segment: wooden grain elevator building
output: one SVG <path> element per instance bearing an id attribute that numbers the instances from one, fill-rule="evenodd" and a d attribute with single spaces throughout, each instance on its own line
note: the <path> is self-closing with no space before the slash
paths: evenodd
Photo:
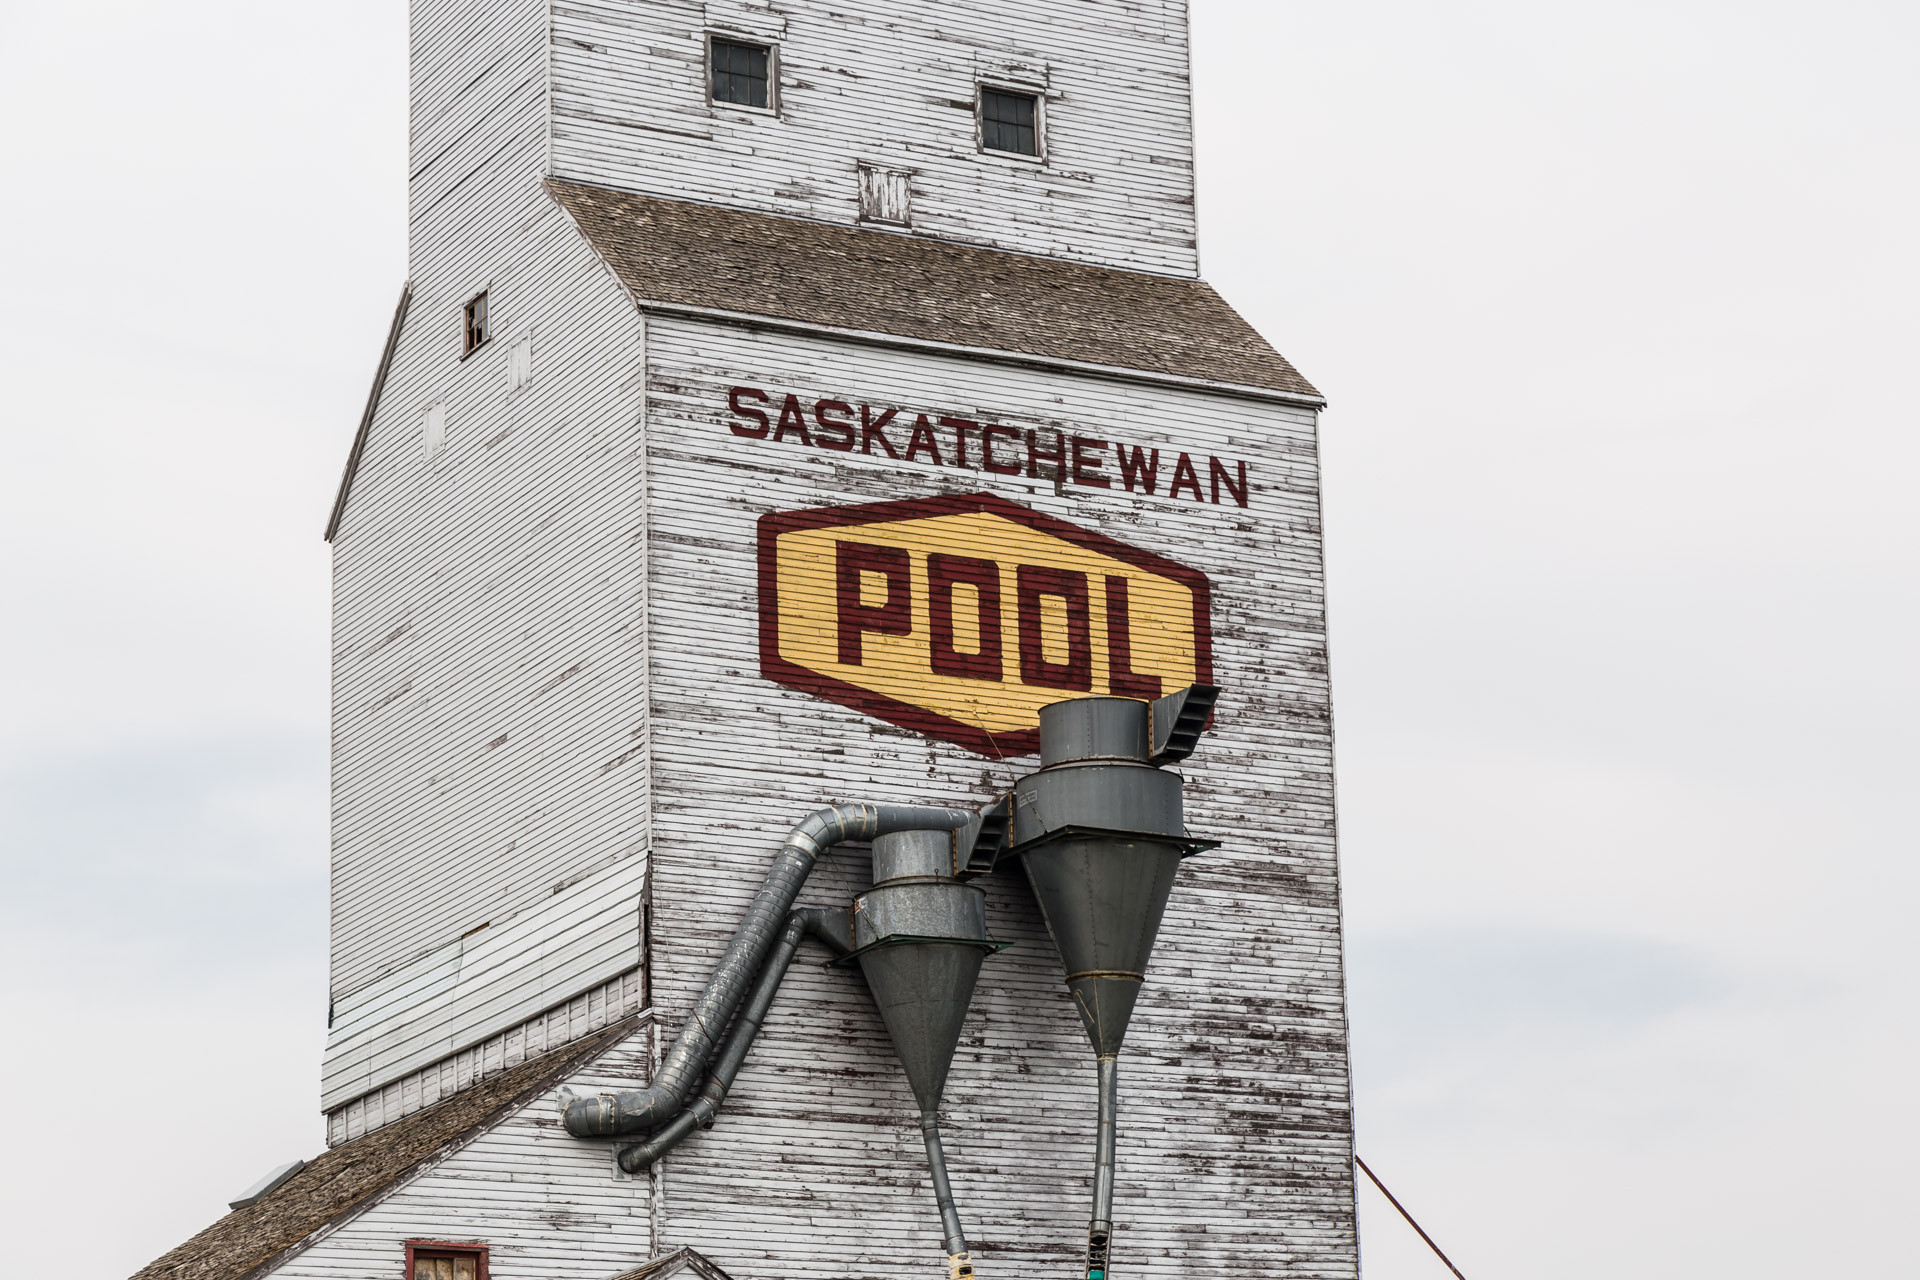
<path id="1" fill-rule="evenodd" d="M 327 531 L 334 559 L 331 1010 L 320 1092 L 329 1149 L 139 1274 L 144 1280 L 716 1277 L 882 1280 L 943 1273 L 915 1102 L 860 974 L 802 949 L 716 1122 L 637 1175 L 620 1168 L 615 1141 L 570 1136 L 562 1103 L 648 1084 L 728 945 L 787 830 L 813 810 L 854 801 L 986 809 L 1034 768 L 1038 708 L 1082 694 L 1149 700 L 1195 684 L 1220 689 L 1212 727 L 1184 764 L 1187 826 L 1219 847 L 1181 863 L 1127 1042 L 1110 1267 L 1125 1278 L 1358 1276 L 1316 444 L 1320 394 L 1198 277 L 1186 4 L 1164 0 L 412 0 L 408 282 Z M 982 1277 L 1082 1276 L 1096 1124 L 1092 1059 L 1029 882 L 1007 867 L 978 879 L 992 936 L 940 1108 L 952 1181 Z M 858 841 L 823 854 L 800 903 L 839 908 L 868 885 L 870 851 Z"/>

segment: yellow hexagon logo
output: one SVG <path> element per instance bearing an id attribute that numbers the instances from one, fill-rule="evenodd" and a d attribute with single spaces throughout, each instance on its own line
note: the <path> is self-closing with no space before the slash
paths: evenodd
<path id="1" fill-rule="evenodd" d="M 997 759 L 1038 750 L 1038 709 L 1063 698 L 1092 693 L 1151 699 L 1188 684 L 1211 684 L 1210 583 L 1204 573 L 991 494 L 981 493 L 770 514 L 758 522 L 762 675 L 776 682 Z"/>

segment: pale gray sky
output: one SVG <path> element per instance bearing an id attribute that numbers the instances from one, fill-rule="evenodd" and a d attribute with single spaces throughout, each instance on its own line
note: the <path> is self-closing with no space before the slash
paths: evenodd
<path id="1" fill-rule="evenodd" d="M 1916 764 L 1915 416 L 1920 10 L 1899 3 L 1285 4 L 1195 0 L 1205 273 L 1331 396 L 1324 446 L 1360 1148 L 1474 1280 L 1912 1275 L 1915 1176 Z M 404 269 L 404 10 L 396 3 L 6 5 L 0 227 L 0 432 L 0 707 L 0 1079 L 14 1103 L 0 1174 L 9 1273 L 120 1277 L 205 1224 L 268 1166 L 322 1147 L 315 1107 L 324 1010 L 326 552 L 318 536 Z M 1363 1251 L 1368 1280 L 1443 1280 L 1438 1262 L 1363 1188 Z"/>

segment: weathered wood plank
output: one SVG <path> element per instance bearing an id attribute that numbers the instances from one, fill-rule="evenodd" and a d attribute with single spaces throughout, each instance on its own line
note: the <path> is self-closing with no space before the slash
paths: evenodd
<path id="1" fill-rule="evenodd" d="M 339 1054 L 329 1061 L 330 1141 L 355 1137 L 653 1000 L 669 1035 L 727 941 L 781 831 L 821 802 L 862 798 L 949 803 L 988 798 L 1032 761 L 988 762 L 760 678 L 753 522 L 770 511 L 986 489 L 1202 569 L 1213 578 L 1215 674 L 1227 691 L 1216 730 L 1187 768 L 1191 826 L 1228 843 L 1183 869 L 1125 1060 L 1117 1261 L 1126 1275 L 1356 1275 L 1315 418 L 1268 403 L 660 317 L 643 323 L 537 184 L 548 173 L 691 200 L 853 222 L 861 161 L 908 174 L 914 232 L 1148 271 L 1196 272 L 1184 6 L 1176 0 L 1032 0 L 1019 6 L 670 0 L 419 0 L 414 4 L 410 213 L 413 302 L 335 542 L 334 976 Z M 279 1275 L 386 1275 L 405 1236 L 489 1240 L 500 1276 L 608 1276 L 668 1244 L 694 1243 L 740 1278 L 938 1275 L 938 1241 L 910 1099 L 870 998 L 852 974 L 797 965 L 718 1127 L 689 1141 L 654 1178 L 616 1177 L 604 1145 L 567 1139 L 550 1110 L 523 1112 L 318 1241 Z M 985 1275 L 1072 1266 L 1083 1241 L 1093 1134 L 1092 1067 L 1031 896 L 1016 875 L 987 884 L 993 932 L 1014 945 L 987 965 L 948 1090 L 949 1159 Z M 1075 486 L 736 437 L 727 429 L 726 388 L 739 383 L 849 400 L 1248 461 L 1246 503 Z M 718 25 L 781 40 L 778 117 L 710 109 L 702 93 L 701 36 Z M 1045 93 L 1048 155 L 1042 164 L 978 154 L 966 103 L 982 80 L 1031 84 Z M 865 883 L 865 855 L 851 850 L 820 868 L 805 901 L 838 906 Z M 639 1083 L 648 1073 L 650 1027 L 575 1087 Z M 459 308 L 484 287 L 499 326 L 494 344 L 460 360 Z M 633 891 L 650 878 L 653 945 L 643 972 Z M 423 458 L 420 416 L 446 405 L 446 450 Z M 510 390 L 507 350 L 530 339 L 531 381 Z"/>
<path id="2" fill-rule="evenodd" d="M 555 5 L 553 23 L 553 169 L 558 176 L 666 196 L 842 222 L 859 219 L 859 161 L 911 174 L 912 226 L 921 234 L 1175 275 L 1196 274 L 1193 169 L 1184 4 L 1094 0 L 1032 0 L 1018 5 L 953 5 L 924 0 L 788 0 L 778 10 L 780 80 L 776 115 L 709 105 L 705 87 L 704 36 L 731 12 L 760 15 L 761 32 L 768 10 L 758 5 L 704 5 L 697 0 L 602 0 Z M 980 82 L 1033 88 L 1043 94 L 1044 160 L 979 151 L 972 103 Z"/>
<path id="3" fill-rule="evenodd" d="M 1191 827 L 1228 843 L 1182 870 L 1126 1059 L 1118 1264 L 1133 1274 L 1353 1275 L 1349 1128 L 1312 415 L 1276 406 L 654 318 L 649 343 L 656 1003 L 669 1030 L 723 947 L 781 830 L 823 801 L 868 798 L 941 802 L 992 795 L 1032 761 L 988 762 L 759 679 L 755 521 L 768 511 L 988 489 L 1204 569 L 1215 581 L 1215 676 L 1227 689 L 1217 727 L 1187 766 Z M 938 1264 L 911 1098 L 870 1000 L 850 975 L 797 966 L 718 1128 L 672 1156 L 664 1180 L 667 1237 L 697 1245 L 740 1274 L 887 1275 Z M 948 1092 L 953 1174 L 989 1270 L 1058 1266 L 1083 1234 L 1093 1130 L 1092 1065 L 1030 895 L 1017 877 L 995 877 L 989 888 L 992 930 L 1016 944 L 987 964 Z M 727 387 L 740 384 L 929 412 L 1249 458 L 1249 507 L 1069 486 L 1057 496 L 1051 483 L 737 437 L 728 428 Z M 822 866 L 805 900 L 842 904 L 864 881 L 857 853 Z"/>

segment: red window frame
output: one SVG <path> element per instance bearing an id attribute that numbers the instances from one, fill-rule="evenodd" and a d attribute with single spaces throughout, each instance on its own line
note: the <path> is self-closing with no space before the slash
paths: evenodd
<path id="1" fill-rule="evenodd" d="M 405 1280 L 415 1280 L 415 1262 L 418 1254 L 453 1254 L 469 1256 L 476 1259 L 477 1280 L 489 1280 L 489 1245 L 470 1242 L 452 1242 L 417 1239 L 405 1240 Z"/>

